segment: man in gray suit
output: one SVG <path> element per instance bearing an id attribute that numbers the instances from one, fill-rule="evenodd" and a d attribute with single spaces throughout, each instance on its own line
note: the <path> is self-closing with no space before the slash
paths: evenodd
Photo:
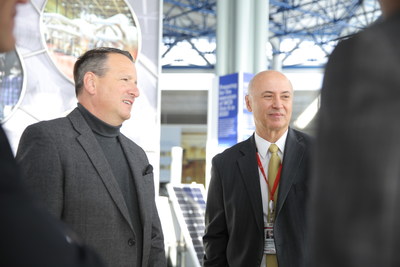
<path id="1" fill-rule="evenodd" d="M 51 213 L 65 222 L 89 245 L 97 251 L 109 267 L 153 266 L 157 267 L 166 265 L 162 230 L 155 202 L 155 193 L 152 168 L 143 149 L 119 132 L 122 122 L 130 118 L 132 105 L 139 94 L 135 64 L 129 52 L 111 48 L 97 48 L 87 52 L 78 59 L 74 67 L 75 88 L 79 106 L 66 117 L 37 123 L 27 127 L 21 138 L 17 154 L 17 160 L 22 170 L 25 184 L 42 202 Z"/>
<path id="2" fill-rule="evenodd" d="M 205 250 L 204 266 L 258 266 L 303 267 L 306 253 L 305 241 L 306 235 L 306 205 L 308 197 L 308 182 L 312 140 L 309 136 L 296 130 L 289 128 L 292 111 L 293 97 L 293 90 L 291 82 L 282 73 L 275 71 L 263 71 L 254 76 L 249 85 L 246 103 L 248 110 L 253 113 L 256 130 L 253 136 L 246 140 L 237 144 L 214 157 L 212 163 L 212 175 L 209 187 L 206 208 L 206 230 L 203 238 Z M 272 153 L 267 151 L 271 145 L 278 148 L 277 153 L 281 162 L 277 174 L 272 177 L 267 177 L 269 172 L 269 164 L 272 160 Z M 274 178 L 275 182 L 270 183 L 270 178 Z"/>
<path id="3" fill-rule="evenodd" d="M 339 266 L 344 267 L 400 266 L 400 198 L 400 75 L 400 0 L 380 0 L 383 18 L 355 36 L 339 43 L 330 57 L 326 68 L 321 97 L 321 106 L 317 130 L 315 172 L 313 176 L 310 235 L 311 245 L 310 266 L 321 267 Z"/>

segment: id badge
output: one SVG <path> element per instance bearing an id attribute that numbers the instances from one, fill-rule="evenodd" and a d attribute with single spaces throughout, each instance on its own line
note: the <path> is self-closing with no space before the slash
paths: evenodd
<path id="1" fill-rule="evenodd" d="M 275 245 L 273 231 L 273 223 L 265 223 L 264 226 L 264 254 L 276 254 L 276 250 Z"/>

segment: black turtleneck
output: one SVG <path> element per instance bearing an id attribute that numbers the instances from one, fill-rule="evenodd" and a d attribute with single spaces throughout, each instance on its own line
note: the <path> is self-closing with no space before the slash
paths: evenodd
<path id="1" fill-rule="evenodd" d="M 104 154 L 118 183 L 121 190 L 131 217 L 135 233 L 137 251 L 137 255 L 141 255 L 142 245 L 142 227 L 136 190 L 131 170 L 120 142 L 120 130 L 121 126 L 112 126 L 99 119 L 92 114 L 78 102 L 78 108 L 94 134 L 103 151 Z M 141 257 L 139 256 L 137 266 L 141 266 Z"/>

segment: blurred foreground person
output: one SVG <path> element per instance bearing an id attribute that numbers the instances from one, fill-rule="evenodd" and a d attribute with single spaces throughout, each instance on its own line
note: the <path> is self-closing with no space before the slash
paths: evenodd
<path id="1" fill-rule="evenodd" d="M 0 126 L 0 211 L 1 215 L 0 224 L 0 266 L 15 267 L 31 266 L 44 267 L 60 267 L 89 266 L 98 267 L 103 266 L 95 255 L 86 248 L 79 244 L 78 240 L 74 238 L 74 234 L 67 229 L 68 228 L 45 211 L 39 208 L 34 201 L 24 190 L 21 185 L 18 170 L 7 138 L 2 128 Z M 8 52 L 14 49 L 15 41 L 13 34 L 14 17 L 16 14 L 16 6 L 20 3 L 26 3 L 28 0 L 0 0 L 0 53 Z"/>
<path id="2" fill-rule="evenodd" d="M 327 66 L 323 84 L 319 122 L 317 132 L 315 171 L 313 178 L 311 209 L 312 218 L 310 227 L 311 235 L 310 266 L 317 267 L 339 266 L 344 267 L 400 266 L 400 203 L 400 144 L 398 140 L 400 135 L 400 0 L 380 0 L 383 19 L 347 40 L 338 44 L 331 56 Z"/>

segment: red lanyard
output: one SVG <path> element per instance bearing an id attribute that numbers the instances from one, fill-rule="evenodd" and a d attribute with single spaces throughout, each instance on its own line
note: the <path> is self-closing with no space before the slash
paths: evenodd
<path id="1" fill-rule="evenodd" d="M 272 190 L 268 181 L 263 167 L 261 163 L 260 157 L 257 151 L 256 153 L 258 166 L 260 169 L 267 184 L 270 197 L 270 200 L 274 201 L 274 195 L 279 183 L 281 175 L 282 164 L 280 164 L 278 171 Z"/>

